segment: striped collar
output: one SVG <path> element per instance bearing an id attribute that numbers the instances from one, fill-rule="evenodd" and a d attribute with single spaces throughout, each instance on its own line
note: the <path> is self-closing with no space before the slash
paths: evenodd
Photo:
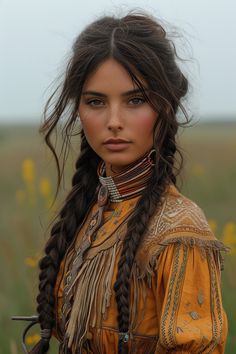
<path id="1" fill-rule="evenodd" d="M 140 195 L 142 191 L 146 188 L 148 181 L 151 176 L 153 167 L 153 163 L 151 159 L 151 154 L 156 150 L 152 150 L 149 152 L 147 152 L 144 156 L 128 165 L 122 172 L 118 173 L 113 176 L 105 176 L 105 164 L 102 160 L 98 166 L 98 175 L 101 185 L 107 187 L 109 195 L 110 202 L 120 202 L 134 197 Z"/>

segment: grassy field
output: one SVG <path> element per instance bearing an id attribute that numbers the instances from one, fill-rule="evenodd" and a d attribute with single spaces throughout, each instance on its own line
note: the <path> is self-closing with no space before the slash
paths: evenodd
<path id="1" fill-rule="evenodd" d="M 31 315 L 35 313 L 35 306 L 34 299 L 37 293 L 37 261 L 40 257 L 42 247 L 46 240 L 48 223 L 53 215 L 54 211 L 48 209 L 55 190 L 55 167 L 51 160 L 39 135 L 36 126 L 0 126 L 0 195 L 1 199 L 0 208 L 0 268 L 2 283 L 0 298 L 1 317 L 0 322 L 1 327 L 0 338 L 0 354 L 17 354 L 22 352 L 20 348 L 20 336 L 24 323 L 11 322 L 10 317 L 14 315 Z M 234 123 L 205 123 L 188 129 L 179 137 L 185 159 L 185 167 L 182 175 L 183 193 L 202 207 L 216 235 L 232 248 L 231 253 L 226 256 L 225 267 L 223 274 L 223 300 L 229 322 L 229 334 L 226 354 L 232 354 L 236 352 L 236 283 L 234 274 L 236 263 L 236 190 L 235 186 L 236 176 L 236 122 Z M 28 340 L 29 345 L 37 340 L 37 330 L 32 330 Z M 71 180 L 71 163 L 67 171 L 67 180 Z M 50 353 L 56 353 L 55 345 Z M 65 190 L 62 194 L 67 192 L 68 184 L 66 183 Z"/>

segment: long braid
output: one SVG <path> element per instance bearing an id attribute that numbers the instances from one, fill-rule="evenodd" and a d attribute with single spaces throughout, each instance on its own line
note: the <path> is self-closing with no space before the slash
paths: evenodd
<path id="1" fill-rule="evenodd" d="M 146 230 L 150 218 L 154 213 L 161 201 L 161 197 L 165 190 L 167 181 L 166 176 L 163 172 L 164 168 L 162 160 L 159 160 L 159 167 L 155 168 L 152 178 L 142 197 L 136 205 L 133 215 L 128 223 L 126 235 L 123 244 L 122 252 L 118 266 L 117 280 L 114 285 L 116 299 L 118 310 L 118 317 L 119 333 L 127 333 L 129 329 L 129 316 L 130 294 L 130 283 L 131 271 L 138 247 Z M 118 354 L 126 354 L 128 351 L 128 347 L 123 341 L 120 337 L 118 347 Z"/>
<path id="2" fill-rule="evenodd" d="M 76 171 L 72 180 L 72 189 L 66 199 L 64 206 L 59 214 L 60 220 L 54 224 L 51 230 L 51 235 L 45 247 L 45 255 L 41 260 L 39 265 L 41 271 L 39 277 L 39 294 L 37 298 L 38 305 L 37 309 L 39 316 L 39 322 L 42 330 L 52 330 L 55 324 L 55 311 L 54 288 L 61 260 L 76 234 L 76 230 L 82 221 L 89 206 L 94 197 L 98 181 L 96 171 L 99 158 L 93 151 L 88 144 L 84 137 L 81 144 L 81 153 L 76 163 Z M 47 352 L 49 348 L 49 341 L 42 338 L 30 352 L 32 354 L 42 354 Z"/>

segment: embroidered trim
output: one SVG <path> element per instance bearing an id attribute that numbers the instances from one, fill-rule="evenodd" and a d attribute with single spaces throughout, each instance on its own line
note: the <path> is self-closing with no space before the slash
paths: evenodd
<path id="1" fill-rule="evenodd" d="M 211 353 L 216 347 L 220 341 L 221 338 L 223 333 L 223 320 L 222 311 L 219 292 L 217 284 L 216 275 L 214 269 L 215 271 L 215 263 L 213 258 L 213 254 L 209 252 L 207 252 L 207 258 L 209 267 L 211 283 L 211 297 L 212 321 L 213 325 L 212 332 L 213 334 L 211 342 L 204 349 L 200 354 L 204 354 Z"/>
<path id="2" fill-rule="evenodd" d="M 181 246 L 179 243 L 176 247 L 175 253 L 174 254 L 173 267 L 170 280 L 169 291 L 167 295 L 167 301 L 165 306 L 161 324 L 160 326 L 162 341 L 166 348 L 169 349 L 174 348 L 174 347 L 176 343 L 175 337 L 173 333 L 173 323 L 174 317 L 176 313 L 176 306 L 178 303 L 178 281 L 176 281 L 180 262 L 180 252 Z M 173 302 L 172 309 L 170 317 L 169 325 L 167 325 L 167 320 L 169 316 L 169 312 L 171 308 L 171 304 L 173 298 Z M 181 275 L 179 275 L 178 279 L 179 279 Z M 185 264 L 186 266 L 186 262 L 185 260 Z"/>
<path id="3" fill-rule="evenodd" d="M 197 246 L 203 250 L 211 249 L 216 251 L 219 255 L 221 251 L 228 252 L 229 248 L 225 246 L 221 241 L 217 240 L 211 230 L 201 209 L 194 203 L 179 193 L 175 187 L 171 186 L 167 191 L 162 205 L 150 221 L 149 226 L 136 255 L 136 261 L 140 271 L 140 277 L 152 275 L 156 260 L 160 253 L 169 245 L 176 243 L 181 243 L 191 247 Z M 223 257 L 219 256 L 222 269 L 223 267 Z"/>
<path id="4" fill-rule="evenodd" d="M 176 284 L 175 288 L 173 304 L 172 308 L 172 312 L 170 318 L 168 332 L 169 338 L 169 342 L 171 345 L 173 347 L 177 345 L 176 337 L 174 331 L 173 332 L 174 327 L 174 323 L 176 316 L 180 300 L 180 295 L 182 288 L 184 278 L 186 269 L 188 250 L 186 245 L 184 245 L 183 248 L 183 259 L 181 260 L 181 264 L 178 278 L 175 280 Z"/>

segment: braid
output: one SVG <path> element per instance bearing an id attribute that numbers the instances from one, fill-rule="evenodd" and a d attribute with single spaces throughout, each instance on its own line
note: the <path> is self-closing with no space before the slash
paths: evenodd
<path id="1" fill-rule="evenodd" d="M 128 332 L 129 326 L 129 311 L 130 279 L 132 267 L 138 247 L 146 230 L 148 222 L 156 209 L 157 205 L 159 205 L 161 201 L 161 197 L 166 187 L 166 177 L 164 173 L 164 168 L 163 163 L 160 159 L 158 171 L 156 167 L 151 180 L 142 197 L 135 208 L 133 215 L 129 221 L 127 227 L 127 232 L 123 244 L 122 252 L 118 266 L 117 278 L 114 287 L 118 311 L 118 318 L 119 332 L 122 333 Z M 118 347 L 118 354 L 126 354 L 129 350 L 120 337 Z"/>
<path id="2" fill-rule="evenodd" d="M 168 178 L 169 182 L 174 184 L 175 186 L 176 184 L 176 177 L 180 170 L 180 168 L 179 167 L 175 167 L 176 158 L 175 157 L 176 152 L 179 152 L 180 158 L 180 167 L 182 163 L 182 156 L 178 149 L 176 145 L 175 139 L 172 134 L 167 134 L 164 144 L 162 153 L 159 158 L 163 160 L 163 166 L 165 175 L 169 177 Z"/>
<path id="3" fill-rule="evenodd" d="M 93 151 L 88 144 L 85 138 L 82 138 L 81 149 L 81 153 L 76 163 L 76 171 L 72 179 L 72 189 L 67 197 L 64 205 L 59 215 L 59 220 L 53 226 L 51 230 L 51 235 L 45 247 L 45 255 L 41 260 L 39 264 L 40 268 L 39 282 L 39 295 L 37 296 L 39 320 L 41 330 L 46 329 L 52 330 L 55 324 L 55 311 L 54 288 L 61 260 L 76 234 L 76 230 L 83 219 L 88 208 L 94 197 L 97 184 L 97 175 L 96 170 L 99 159 L 97 155 L 95 157 Z M 30 352 L 32 354 L 42 354 L 47 352 L 49 348 L 49 339 L 42 338 Z"/>

